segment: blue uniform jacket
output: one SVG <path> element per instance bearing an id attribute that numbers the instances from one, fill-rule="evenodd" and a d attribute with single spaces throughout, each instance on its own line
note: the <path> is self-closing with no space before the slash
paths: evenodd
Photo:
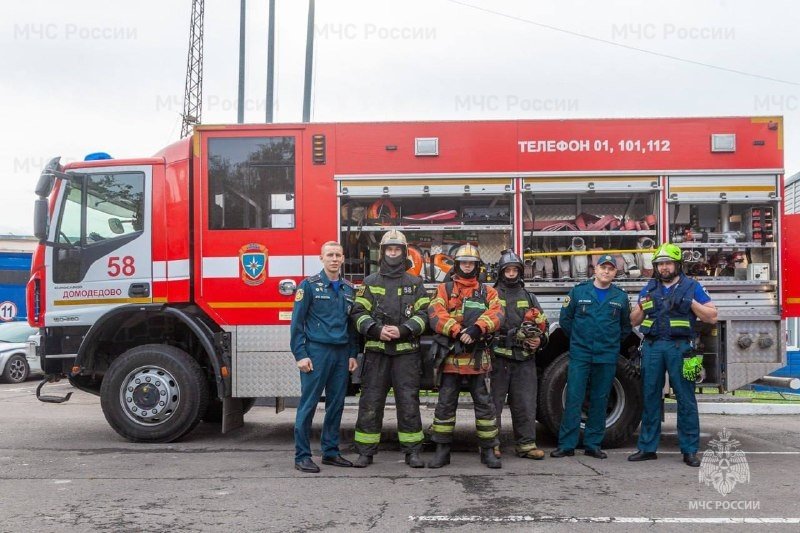
<path id="1" fill-rule="evenodd" d="M 291 324 L 291 350 L 297 361 L 308 357 L 307 346 L 308 341 L 341 346 L 350 345 L 349 355 L 354 358 L 358 352 L 358 336 L 349 319 L 349 315 L 355 301 L 355 293 L 352 283 L 340 277 L 339 291 L 335 291 L 324 270 L 302 281 L 296 292 Z"/>
<path id="2" fill-rule="evenodd" d="M 619 354 L 622 342 L 632 331 L 630 320 L 630 305 L 627 294 L 617 286 L 612 284 L 604 302 L 599 302 L 591 279 L 572 288 L 569 294 L 565 299 L 561 310 L 559 324 L 570 340 L 570 358 L 598 363 L 615 363 Z"/>

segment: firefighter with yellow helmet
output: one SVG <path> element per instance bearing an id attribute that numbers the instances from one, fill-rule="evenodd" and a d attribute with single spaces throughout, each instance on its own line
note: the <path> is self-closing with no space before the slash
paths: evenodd
<path id="1" fill-rule="evenodd" d="M 356 328 L 365 338 L 365 350 L 361 379 L 361 394 L 355 432 L 355 445 L 359 455 L 353 466 L 363 468 L 372 463 L 380 441 L 385 403 L 390 387 L 394 388 L 397 411 L 398 436 L 405 453 L 405 462 L 413 468 L 425 467 L 420 455 L 423 438 L 419 401 L 421 362 L 419 338 L 427 326 L 427 308 L 430 301 L 421 278 L 408 273 L 408 245 L 404 234 L 394 229 L 385 233 L 380 243 L 380 256 L 379 271 L 367 277 L 356 293 L 355 305 L 351 316 Z"/>
<path id="2" fill-rule="evenodd" d="M 644 336 L 642 351 L 643 411 L 637 452 L 628 457 L 628 461 L 643 461 L 657 459 L 656 451 L 660 440 L 661 422 L 661 408 L 666 370 L 677 399 L 677 423 L 679 443 L 684 463 L 693 467 L 700 467 L 700 461 L 696 455 L 699 447 L 699 417 L 694 391 L 698 368 L 698 358 L 693 356 L 691 342 L 695 336 L 694 327 L 697 320 L 712 324 L 716 322 L 717 310 L 705 288 L 682 272 L 682 250 L 674 244 L 664 243 L 653 253 L 654 276 L 640 293 L 638 304 L 631 313 L 632 326 L 640 326 L 640 331 Z"/>
<path id="3" fill-rule="evenodd" d="M 439 285 L 428 309 L 430 325 L 435 334 L 435 344 L 440 348 L 441 364 L 438 368 L 439 383 L 439 394 L 432 427 L 432 440 L 437 444 L 435 456 L 428 464 L 428 468 L 439 468 L 450 463 L 450 447 L 453 437 L 459 393 L 463 384 L 469 389 L 474 405 L 476 428 L 481 450 L 481 461 L 490 468 L 501 468 L 501 460 L 494 455 L 493 448 L 499 444 L 494 404 L 487 385 L 488 374 L 491 370 L 490 339 L 492 334 L 497 331 L 503 319 L 503 310 L 496 290 L 481 283 L 478 278 L 481 260 L 478 249 L 470 244 L 464 244 L 455 252 L 452 279 Z"/>

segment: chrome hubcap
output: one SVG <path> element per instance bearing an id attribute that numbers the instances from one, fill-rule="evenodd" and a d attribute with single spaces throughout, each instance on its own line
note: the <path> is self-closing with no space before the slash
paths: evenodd
<path id="1" fill-rule="evenodd" d="M 175 412 L 180 402 L 180 389 L 176 380 L 169 372 L 162 368 L 153 366 L 147 366 L 138 368 L 130 372 L 122 382 L 119 398 L 123 410 L 130 419 L 139 424 L 151 426 L 163 423 L 169 419 Z"/>

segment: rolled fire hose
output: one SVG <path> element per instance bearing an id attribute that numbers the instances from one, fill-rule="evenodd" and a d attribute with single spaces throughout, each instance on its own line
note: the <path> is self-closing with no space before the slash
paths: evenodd
<path id="1" fill-rule="evenodd" d="M 587 256 L 572 256 L 570 259 L 570 264 L 573 276 L 574 277 L 579 279 L 588 277 L 588 260 Z M 572 240 L 570 250 L 573 251 L 586 251 L 586 246 L 582 237 L 574 237 Z"/>
<path id="2" fill-rule="evenodd" d="M 652 256 L 649 254 L 637 254 L 637 264 L 640 271 L 640 275 L 643 277 L 649 277 L 653 274 Z M 639 249 L 652 249 L 655 245 L 653 240 L 647 237 L 643 237 L 638 240 L 637 247 Z"/>

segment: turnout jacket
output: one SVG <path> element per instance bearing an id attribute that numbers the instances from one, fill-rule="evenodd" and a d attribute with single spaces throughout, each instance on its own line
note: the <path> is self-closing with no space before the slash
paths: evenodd
<path id="1" fill-rule="evenodd" d="M 455 275 L 451 281 L 439 284 L 435 297 L 431 301 L 428 310 L 430 325 L 434 332 L 450 339 L 458 339 L 463 331 L 473 325 L 477 326 L 483 335 L 494 333 L 499 328 L 504 316 L 497 292 L 493 287 L 482 285 L 476 278 L 464 279 Z M 481 347 L 481 340 L 465 347 L 458 341 L 453 344 L 452 353 L 444 361 L 443 372 L 448 373 L 471 374 L 487 373 L 490 369 L 490 358 L 485 346 Z M 476 363 L 477 356 L 482 359 Z"/>
<path id="2" fill-rule="evenodd" d="M 391 276 L 378 272 L 366 277 L 363 284 L 356 292 L 355 305 L 352 312 L 352 320 L 358 332 L 366 337 L 365 350 L 385 353 L 390 355 L 419 351 L 419 338 L 427 327 L 427 308 L 430 301 L 421 279 L 406 272 L 399 276 Z M 391 341 L 380 341 L 380 331 L 384 325 L 398 326 L 402 337 Z"/>
<path id="3" fill-rule="evenodd" d="M 516 283 L 510 286 L 501 281 L 496 286 L 501 305 L 504 311 L 504 319 L 498 330 L 498 334 L 493 345 L 493 351 L 496 356 L 504 357 L 516 360 L 526 360 L 531 358 L 533 354 L 524 352 L 521 344 L 514 339 L 519 327 L 525 319 L 526 313 L 532 308 L 538 310 L 538 315 L 535 319 L 535 323 L 543 330 L 540 348 L 544 346 L 547 342 L 548 323 L 547 318 L 535 296 L 527 292 L 522 283 Z"/>

